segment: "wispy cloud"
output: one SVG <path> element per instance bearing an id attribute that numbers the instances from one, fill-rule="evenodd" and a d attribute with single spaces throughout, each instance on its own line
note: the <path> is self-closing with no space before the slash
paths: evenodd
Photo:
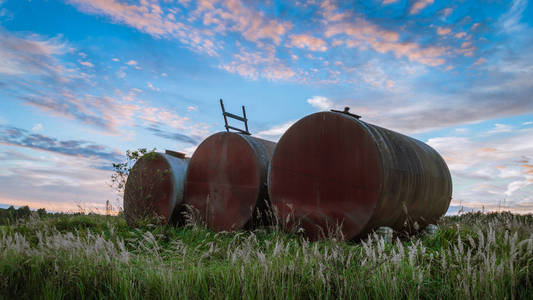
<path id="1" fill-rule="evenodd" d="M 513 0 L 510 9 L 504 14 L 499 18 L 500 26 L 504 32 L 510 33 L 518 31 L 524 28 L 524 27 L 521 23 L 522 16 L 527 6 L 528 2 L 527 0 Z"/>
<path id="2" fill-rule="evenodd" d="M 76 51 L 74 47 L 57 38 L 46 39 L 36 35 L 20 37 L 0 30 L 0 53 L 6 54 L 7 60 L 0 58 L 0 71 L 4 81 L 10 84 L 2 92 L 7 93 L 9 101 L 17 100 L 44 113 L 69 120 L 74 120 L 97 129 L 107 135 L 119 135 L 124 127 L 135 125 L 147 126 L 152 123 L 164 122 L 173 128 L 184 131 L 204 134 L 206 129 L 197 129 L 198 124 L 189 121 L 189 118 L 153 104 L 138 97 L 141 90 L 135 88 L 125 92 L 118 89 L 108 91 L 105 86 L 98 88 L 82 70 L 71 66 L 70 62 L 64 59 L 64 55 Z M 137 67 L 139 62 L 130 59 L 126 64 Z M 151 90 L 161 91 L 149 81 L 147 85 Z M 90 68 L 95 65 L 81 60 L 80 64 Z M 77 56 L 88 56 L 81 51 Z M 102 78 L 108 74 L 99 74 Z"/>
<path id="3" fill-rule="evenodd" d="M 279 139 L 288 129 L 291 126 L 296 122 L 296 120 L 292 120 L 282 124 L 274 126 L 270 128 L 260 131 L 256 134 L 259 137 L 272 140 L 279 140 Z"/>
<path id="4" fill-rule="evenodd" d="M 58 79 L 63 78 L 63 74 L 68 72 L 67 68 L 62 68 L 58 66 L 54 58 L 55 55 L 59 55 L 69 51 L 65 44 L 59 37 L 49 38 L 49 39 L 36 35 L 31 36 L 27 38 L 22 38 L 7 32 L 0 28 L 0 74 L 11 75 L 44 75 Z"/>
<path id="5" fill-rule="evenodd" d="M 9 126 L 0 126 L 0 143 L 10 145 L 29 148 L 31 149 L 47 151 L 66 155 L 86 157 L 89 158 L 98 158 L 108 163 L 108 165 L 102 168 L 110 170 L 111 166 L 110 162 L 117 162 L 121 160 L 122 156 L 116 150 L 112 150 L 105 146 L 81 140 L 59 140 L 55 138 L 36 133 L 32 133 L 20 128 Z"/>
<path id="6" fill-rule="evenodd" d="M 506 124 L 501 124 L 498 123 L 494 124 L 494 126 L 495 127 L 487 132 L 488 134 L 503 133 L 510 132 L 513 128 L 514 127 Z"/>
<path id="7" fill-rule="evenodd" d="M 422 10 L 428 6 L 433 4 L 434 0 L 416 0 L 411 6 L 409 13 L 412 14 L 417 14 Z"/>
<path id="8" fill-rule="evenodd" d="M 146 128 L 155 135 L 163 138 L 175 141 L 179 141 L 190 144 L 195 145 L 196 145 L 200 142 L 201 138 L 200 136 L 189 136 L 183 133 L 176 132 L 174 131 L 170 131 L 161 129 L 161 125 L 159 124 L 152 124 Z"/>
<path id="9" fill-rule="evenodd" d="M 386 5 L 398 2 L 400 0 L 383 0 L 382 4 L 385 5 Z"/>
<path id="10" fill-rule="evenodd" d="M 147 82 L 148 89 L 149 87 L 151 90 L 159 92 L 161 90 L 158 88 L 154 87 L 152 83 L 151 82 Z"/>
<path id="11" fill-rule="evenodd" d="M 221 64 L 220 67 L 228 72 L 238 74 L 246 78 L 252 79 L 265 78 L 269 80 L 289 80 L 294 79 L 297 74 L 293 69 L 286 65 L 284 61 L 275 56 L 275 48 L 266 46 L 263 51 L 250 51 L 241 47 L 239 52 L 233 55 L 233 58 L 230 62 Z"/>
<path id="12" fill-rule="evenodd" d="M 80 61 L 79 63 L 83 66 L 91 68 L 95 67 L 94 66 L 94 64 L 90 63 L 92 62 L 86 61 Z"/>

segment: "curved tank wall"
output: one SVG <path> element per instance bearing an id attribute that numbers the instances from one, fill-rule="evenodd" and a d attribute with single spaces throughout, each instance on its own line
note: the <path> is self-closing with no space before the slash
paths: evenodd
<path id="1" fill-rule="evenodd" d="M 185 189 L 185 204 L 193 208 L 193 213 L 197 213 L 209 228 L 218 231 L 228 231 L 244 228 L 260 219 L 265 220 L 267 192 L 266 183 L 268 165 L 276 144 L 272 142 L 242 134 L 230 132 L 219 132 L 205 139 L 198 147 L 191 158 L 186 178 Z"/>
<path id="2" fill-rule="evenodd" d="M 183 201 L 184 191 L 184 184 L 189 158 L 185 158 L 183 154 L 171 151 L 167 151 L 168 154 L 154 152 L 145 154 L 134 165 L 127 179 L 124 192 L 124 213 L 128 224 L 133 225 L 140 218 L 152 216 L 156 216 L 160 218 L 163 223 L 176 223 L 174 211 Z"/>
<path id="3" fill-rule="evenodd" d="M 343 236 L 347 239 L 353 239 L 380 226 L 388 226 L 401 231 L 410 231 L 434 222 L 446 212 L 451 199 L 452 187 L 451 177 L 445 162 L 435 150 L 422 142 L 404 135 L 361 121 L 352 115 L 339 112 L 319 112 L 303 118 L 290 127 L 281 138 L 272 157 L 269 173 L 269 194 L 272 205 L 281 220 L 289 220 L 286 226 L 291 227 L 295 225 L 301 226 L 309 237 L 316 239 L 327 235 L 340 226 Z"/>

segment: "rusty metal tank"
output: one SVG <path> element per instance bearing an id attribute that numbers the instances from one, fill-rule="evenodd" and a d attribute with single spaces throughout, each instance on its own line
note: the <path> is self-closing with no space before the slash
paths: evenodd
<path id="1" fill-rule="evenodd" d="M 136 162 L 128 176 L 124 191 L 124 213 L 126 220 L 131 227 L 137 222 L 140 218 L 156 216 L 164 223 L 176 223 L 175 208 L 179 206 L 183 201 L 184 183 L 189 159 L 182 153 L 167 150 L 166 153 L 151 152 L 144 155 Z"/>
<path id="2" fill-rule="evenodd" d="M 428 224 L 433 223 L 447 211 L 451 199 L 452 183 L 447 165 L 438 153 L 428 145 L 415 139 L 387 129 L 361 121 L 358 116 L 347 113 L 330 111 L 311 114 L 301 119 L 290 127 L 280 139 L 272 158 L 269 173 L 269 194 L 272 205 L 281 220 L 290 220 L 284 226 L 291 227 L 297 225 L 302 227 L 306 235 L 315 240 L 328 235 L 333 230 L 340 228 L 345 239 L 357 238 L 381 226 L 388 226 L 400 231 L 412 232 L 417 227 L 422 228 Z"/>
<path id="3" fill-rule="evenodd" d="M 216 231 L 230 231 L 252 226 L 255 221 L 267 219 L 266 208 L 267 190 L 266 186 L 268 165 L 276 143 L 242 134 L 231 132 L 220 132 L 210 136 L 201 143 L 192 156 L 187 173 L 185 187 L 185 204 L 192 208 L 192 213 L 197 213 L 201 219 L 210 228 Z"/>

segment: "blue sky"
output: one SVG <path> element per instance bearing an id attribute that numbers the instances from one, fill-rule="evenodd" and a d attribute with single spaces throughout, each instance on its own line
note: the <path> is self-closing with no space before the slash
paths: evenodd
<path id="1" fill-rule="evenodd" d="M 102 212 L 107 199 L 116 204 L 116 196 L 110 187 L 111 163 L 121 161 L 127 149 L 145 148 L 170 149 L 191 154 L 202 139 L 224 128 L 217 99 L 223 98 L 229 111 L 239 112 L 242 104 L 246 105 L 252 134 L 275 141 L 292 123 L 310 113 L 349 106 L 366 121 L 418 138 L 436 148 L 449 164 L 454 182 L 453 206 L 490 210 L 533 212 L 533 5 L 525 1 L 437 1 L 431 0 L 323 1 L 141 0 L 76 0 L 54 1 L 0 0 L 0 204 L 73 211 L 79 207 Z"/>

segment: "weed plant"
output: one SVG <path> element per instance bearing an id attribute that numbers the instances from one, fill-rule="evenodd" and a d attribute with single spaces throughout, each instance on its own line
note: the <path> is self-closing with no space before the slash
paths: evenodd
<path id="1" fill-rule="evenodd" d="M 421 234 L 401 239 L 397 237 L 389 244 L 373 233 L 360 242 L 346 242 L 334 237 L 313 243 L 297 234 L 283 232 L 274 226 L 251 231 L 213 233 L 201 225 L 189 222 L 185 227 L 156 226 L 147 221 L 139 228 L 129 228 L 122 217 L 92 215 L 34 217 L 0 228 L 0 298 L 83 299 L 87 298 L 136 299 L 390 299 L 517 299 L 533 298 L 533 215 L 520 216 L 507 213 L 475 214 L 443 218 L 438 225 L 440 229 L 432 235 Z"/>

